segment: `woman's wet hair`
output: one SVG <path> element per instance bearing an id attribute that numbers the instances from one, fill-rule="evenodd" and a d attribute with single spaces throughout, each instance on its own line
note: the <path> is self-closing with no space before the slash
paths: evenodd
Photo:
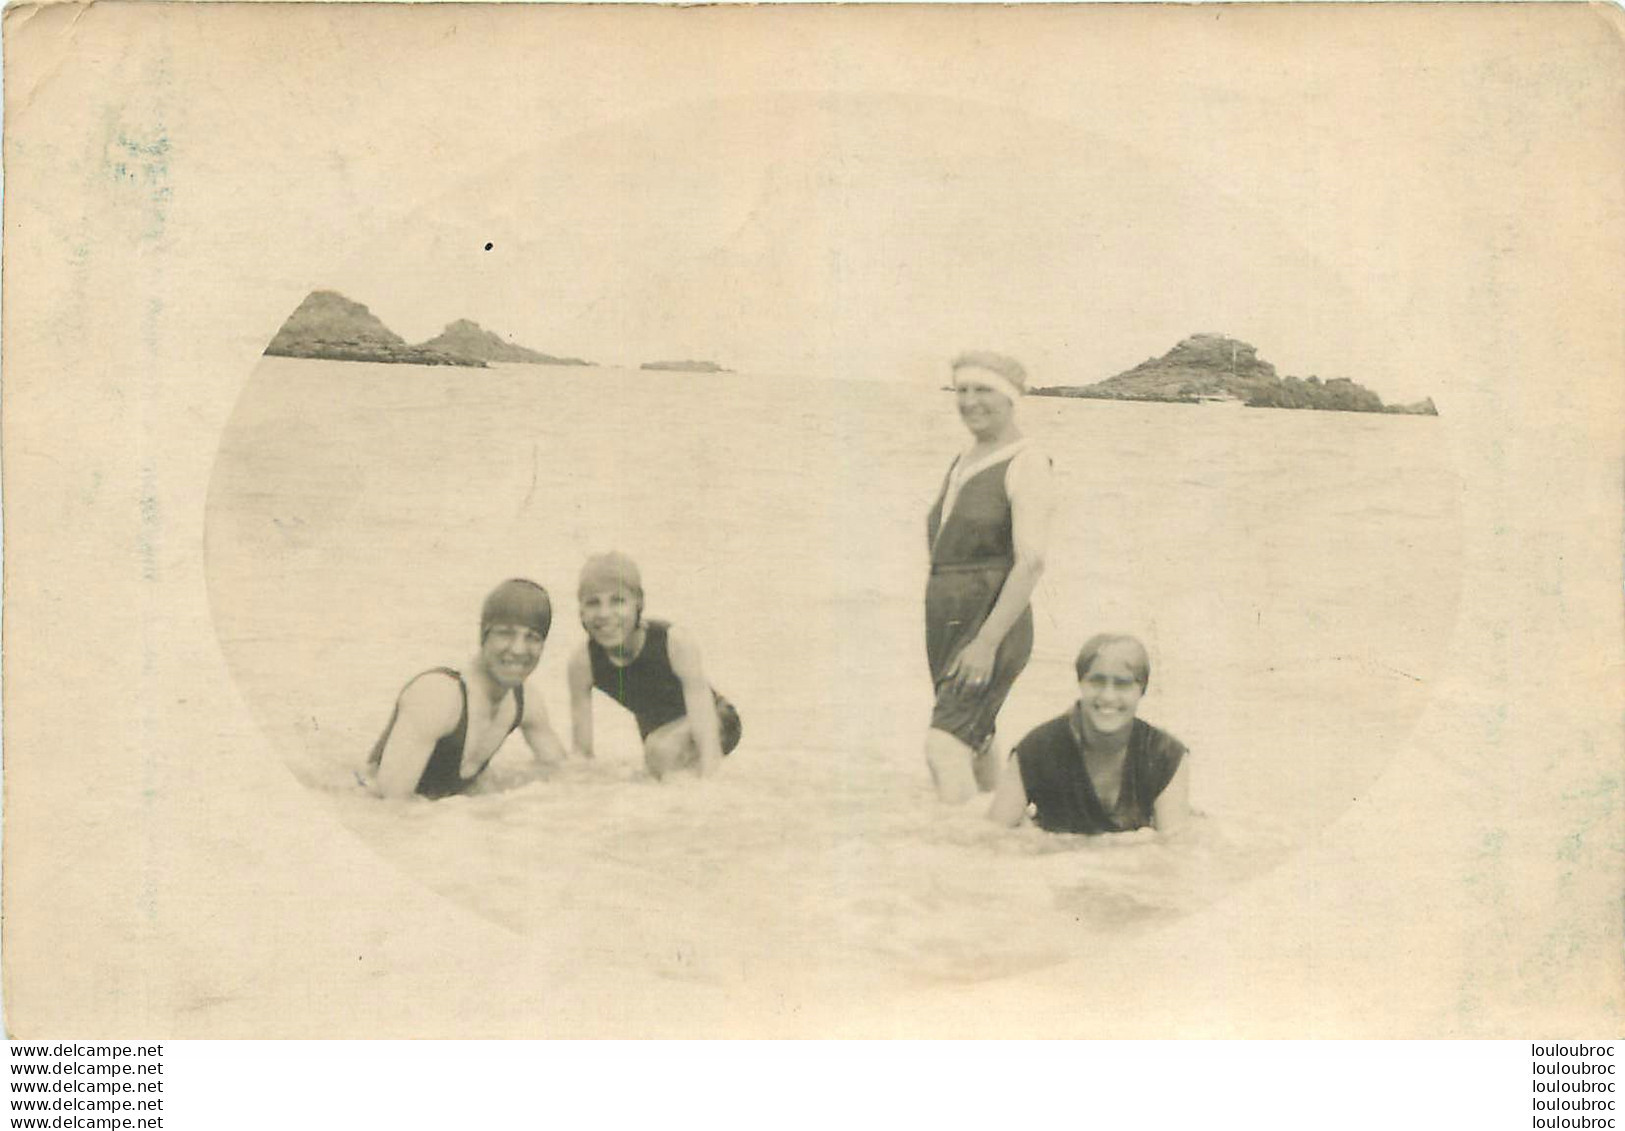
<path id="1" fill-rule="evenodd" d="M 578 597 L 585 597 L 588 593 L 605 589 L 623 588 L 642 597 L 643 593 L 640 569 L 629 556 L 619 551 L 612 550 L 589 557 L 583 565 L 578 586 Z"/>
<path id="2" fill-rule="evenodd" d="M 485 598 L 481 615 L 481 637 L 482 643 L 493 626 L 499 624 L 517 625 L 533 629 L 545 639 L 549 634 L 552 618 L 551 601 L 545 589 L 530 579 L 515 578 L 502 582 Z"/>
<path id="3" fill-rule="evenodd" d="M 1150 672 L 1149 654 L 1143 643 L 1136 637 L 1126 634 L 1103 633 L 1095 635 L 1087 640 L 1078 654 L 1075 666 L 1077 678 L 1080 682 L 1084 679 L 1094 661 L 1105 648 L 1117 644 L 1131 644 L 1138 654 L 1131 662 L 1131 668 L 1136 676 L 1143 692 L 1148 688 Z"/>
<path id="4" fill-rule="evenodd" d="M 992 351 L 973 350 L 963 352 L 954 358 L 950 368 L 954 373 L 963 368 L 978 368 L 1000 375 L 1020 389 L 1025 389 L 1027 374 L 1021 363 L 1012 357 Z"/>
<path id="5" fill-rule="evenodd" d="M 641 573 L 633 559 L 620 551 L 612 550 L 589 557 L 583 566 L 578 585 L 578 600 L 584 603 L 589 594 L 606 590 L 623 589 L 637 597 L 637 612 L 634 619 L 634 628 L 643 625 L 644 596 Z"/>

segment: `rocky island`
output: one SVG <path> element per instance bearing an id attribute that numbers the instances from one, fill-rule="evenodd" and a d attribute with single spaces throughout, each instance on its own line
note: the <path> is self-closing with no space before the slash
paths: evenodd
<path id="1" fill-rule="evenodd" d="M 1384 405 L 1378 395 L 1347 378 L 1280 377 L 1272 364 L 1258 357 L 1255 346 L 1218 334 L 1202 333 L 1187 337 L 1162 357 L 1149 359 L 1122 373 L 1091 385 L 1046 387 L 1033 390 L 1035 395 L 1181 403 L 1239 403 L 1247 406 L 1422 415 L 1438 415 L 1431 398 L 1408 405 Z"/>
<path id="2" fill-rule="evenodd" d="M 731 373 L 732 371 L 713 361 L 705 360 L 665 360 L 642 363 L 641 370 L 701 373 Z"/>
<path id="3" fill-rule="evenodd" d="M 558 358 L 514 344 L 466 319 L 454 320 L 436 338 L 414 346 L 392 331 L 365 306 L 331 290 L 317 290 L 308 295 L 285 322 L 264 351 L 266 355 L 346 361 L 485 367 L 491 362 L 511 362 L 560 365 L 588 365 L 592 363 L 574 358 Z"/>
<path id="4" fill-rule="evenodd" d="M 318 290 L 308 295 L 289 317 L 263 352 L 267 355 L 349 361 L 382 362 L 428 365 L 458 365 L 484 367 L 484 361 L 422 346 L 412 346 L 386 326 L 362 304 L 357 303 L 334 291 Z"/>
<path id="5" fill-rule="evenodd" d="M 467 319 L 460 319 L 447 325 L 442 333 L 422 344 L 422 348 L 475 359 L 481 362 L 514 363 L 570 366 L 588 366 L 593 364 L 583 359 L 557 357 L 513 343 Z"/>

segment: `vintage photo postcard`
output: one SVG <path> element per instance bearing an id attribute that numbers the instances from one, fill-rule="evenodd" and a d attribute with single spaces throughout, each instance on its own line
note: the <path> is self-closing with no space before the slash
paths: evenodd
<path id="1" fill-rule="evenodd" d="M 1619 8 L 1594 5 L 665 6 L 99 3 L 11 5 L 4 16 L 4 1009 L 11 1037 L 1568 1037 L 1616 1033 L 1622 1019 L 1621 413 L 1625 384 L 1625 52 Z"/>

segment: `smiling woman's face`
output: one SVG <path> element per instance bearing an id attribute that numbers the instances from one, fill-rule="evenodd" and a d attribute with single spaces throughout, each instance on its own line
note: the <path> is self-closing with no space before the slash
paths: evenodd
<path id="1" fill-rule="evenodd" d="M 1141 679 L 1141 654 L 1131 641 L 1119 641 L 1104 646 L 1091 662 L 1079 681 L 1080 701 L 1084 717 L 1096 732 L 1105 735 L 1117 733 L 1132 723 L 1145 689 Z"/>
<path id="2" fill-rule="evenodd" d="M 1014 403 L 989 379 L 998 376 L 976 366 L 964 366 L 954 371 L 954 383 L 958 410 L 968 429 L 980 439 L 997 437 L 1010 425 L 1014 411 Z"/>
<path id="3" fill-rule="evenodd" d="M 497 623 L 490 626 L 485 632 L 481 645 L 481 659 L 488 673 L 499 686 L 510 687 L 522 684 L 535 669 L 539 661 L 545 637 L 532 626 Z"/>
<path id="4" fill-rule="evenodd" d="M 642 605 L 642 597 L 626 587 L 611 586 L 580 594 L 581 623 L 594 641 L 602 647 L 612 649 L 626 645 L 639 624 Z"/>

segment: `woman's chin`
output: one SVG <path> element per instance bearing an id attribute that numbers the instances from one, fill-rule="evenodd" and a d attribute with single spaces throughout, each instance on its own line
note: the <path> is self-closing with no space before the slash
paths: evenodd
<path id="1" fill-rule="evenodd" d="M 1094 731 L 1103 737 L 1108 737 L 1119 734 L 1132 725 L 1135 716 L 1131 713 L 1116 712 L 1104 715 L 1088 712 L 1085 716 Z"/>
<path id="2" fill-rule="evenodd" d="M 490 670 L 494 681 L 506 688 L 511 688 L 522 685 L 534 670 L 535 665 L 519 666 L 500 665 Z"/>

